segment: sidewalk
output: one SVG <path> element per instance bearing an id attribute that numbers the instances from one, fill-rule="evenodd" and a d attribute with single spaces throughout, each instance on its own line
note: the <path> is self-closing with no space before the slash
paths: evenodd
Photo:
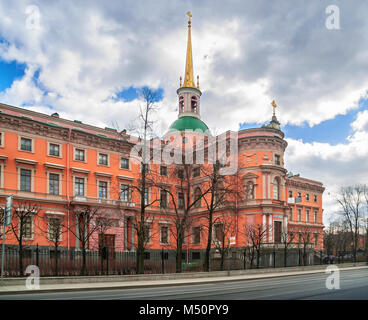
<path id="1" fill-rule="evenodd" d="M 0 286 L 0 295 L 32 293 L 45 293 L 56 292 L 79 291 L 107 290 L 116 289 L 129 289 L 151 287 L 174 286 L 196 284 L 202 284 L 218 282 L 224 282 L 246 280 L 250 280 L 266 278 L 280 277 L 305 274 L 324 273 L 329 264 L 316 269 L 308 270 L 294 271 L 272 272 L 268 269 L 269 272 L 265 272 L 265 270 L 261 270 L 257 273 L 237 275 L 227 275 L 211 277 L 190 278 L 172 279 L 168 280 L 160 279 L 151 280 L 133 281 L 96 282 L 80 283 L 66 283 L 42 284 L 42 278 L 40 278 L 40 289 L 26 289 L 24 280 L 24 285 L 10 285 Z M 342 270 L 347 270 L 368 269 L 368 266 L 357 264 L 357 266 L 337 265 Z"/>

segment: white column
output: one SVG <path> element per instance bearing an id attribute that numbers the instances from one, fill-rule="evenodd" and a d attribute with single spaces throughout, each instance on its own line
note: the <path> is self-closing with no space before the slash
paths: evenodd
<path id="1" fill-rule="evenodd" d="M 287 242 L 288 240 L 288 235 L 287 220 L 287 216 L 285 216 L 284 219 L 284 232 L 286 239 Z"/>

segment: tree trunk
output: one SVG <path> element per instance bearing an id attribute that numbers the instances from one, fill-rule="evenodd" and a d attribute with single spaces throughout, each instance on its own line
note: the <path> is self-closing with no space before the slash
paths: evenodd
<path id="1" fill-rule="evenodd" d="M 257 270 L 259 268 L 260 256 L 260 251 L 258 248 L 256 252 L 257 252 L 257 261 L 256 259 L 257 266 L 256 264 Z"/>
<path id="2" fill-rule="evenodd" d="M 285 246 L 284 249 L 284 267 L 287 267 L 287 246 Z"/>
<path id="3" fill-rule="evenodd" d="M 55 275 L 58 276 L 58 245 L 55 245 Z"/>
<path id="4" fill-rule="evenodd" d="M 81 275 L 84 276 L 86 275 L 86 250 L 85 245 L 86 244 L 82 243 L 82 260 Z"/>
<path id="5" fill-rule="evenodd" d="M 23 253 L 22 238 L 20 238 L 19 247 L 19 268 L 20 276 L 22 277 L 24 276 L 23 269 Z"/>
<path id="6" fill-rule="evenodd" d="M 138 237 L 137 256 L 137 262 L 136 269 L 137 269 L 136 273 L 139 274 L 143 274 L 144 272 L 144 232 L 143 227 L 142 229 L 139 233 Z"/>
<path id="7" fill-rule="evenodd" d="M 209 219 L 208 234 L 207 245 L 205 253 L 204 270 L 205 272 L 209 272 L 210 264 L 210 255 L 212 239 L 212 212 L 210 212 L 209 215 Z"/>
<path id="8" fill-rule="evenodd" d="M 182 255 L 183 249 L 182 251 L 183 243 L 183 238 L 182 231 L 179 231 L 178 236 L 177 234 L 177 239 L 176 260 L 176 273 L 181 273 L 182 271 Z"/>

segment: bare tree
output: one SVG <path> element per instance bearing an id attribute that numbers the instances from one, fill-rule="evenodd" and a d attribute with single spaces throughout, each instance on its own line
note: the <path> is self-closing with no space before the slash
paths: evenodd
<path id="1" fill-rule="evenodd" d="M 262 247 L 263 245 L 266 241 L 267 233 L 270 229 L 266 227 L 262 224 L 252 223 L 254 224 L 245 225 L 244 228 L 244 232 L 249 245 L 250 245 L 251 256 L 255 257 L 254 256 L 255 253 L 256 255 L 256 267 L 259 268 L 259 265 Z M 252 258 L 251 265 L 251 269 L 253 266 L 253 260 Z"/>
<path id="2" fill-rule="evenodd" d="M 34 231 L 32 227 L 34 222 L 35 217 L 39 215 L 39 208 L 37 204 L 33 202 L 29 201 L 20 201 L 14 205 L 13 215 L 12 220 L 10 227 L 18 243 L 19 257 L 19 268 L 20 276 L 24 276 L 23 267 L 23 248 L 25 240 L 33 238 Z"/>
<path id="3" fill-rule="evenodd" d="M 220 174 L 220 170 L 221 166 L 219 161 L 215 161 L 217 162 L 209 166 L 202 166 L 202 175 L 204 178 L 204 182 L 202 183 L 202 187 L 208 195 L 203 197 L 207 211 L 206 215 L 207 221 L 207 241 L 204 264 L 204 271 L 209 271 L 210 267 L 210 255 L 212 240 L 212 234 L 214 219 L 213 219 L 215 211 L 226 204 L 230 205 L 231 203 L 235 204 L 235 199 L 240 196 L 238 189 L 239 182 L 238 181 L 238 175 L 226 176 Z M 232 210 L 236 213 L 237 206 L 233 204 Z"/>
<path id="4" fill-rule="evenodd" d="M 74 221 L 68 228 L 68 232 L 69 230 L 80 242 L 82 254 L 82 260 L 81 275 L 86 275 L 86 261 L 87 251 L 89 247 L 89 242 L 93 234 L 95 234 L 101 227 L 101 223 L 99 219 L 104 218 L 103 222 L 110 221 L 105 217 L 104 217 L 104 213 L 100 209 L 96 207 L 86 206 L 73 207 Z"/>
<path id="5" fill-rule="evenodd" d="M 307 264 L 307 256 L 308 248 L 310 247 L 311 243 L 311 229 L 308 227 L 303 227 L 302 229 L 298 229 L 299 237 L 299 247 L 301 244 L 302 250 L 302 258 L 303 266 L 306 266 Z"/>
<path id="6" fill-rule="evenodd" d="M 220 254 L 221 261 L 220 266 L 221 270 L 224 270 L 224 264 L 225 258 L 228 254 L 230 250 L 230 237 L 235 231 L 235 227 L 233 219 L 230 217 L 221 216 L 214 219 L 215 239 L 213 239 L 213 243 L 214 247 Z"/>
<path id="7" fill-rule="evenodd" d="M 294 232 L 291 230 L 283 230 L 283 231 L 281 235 L 281 243 L 283 244 L 284 256 L 284 267 L 287 267 L 287 258 L 288 250 L 293 243 L 295 238 L 295 232 Z"/>
<path id="8" fill-rule="evenodd" d="M 144 257 L 147 219 L 146 214 L 146 209 L 150 204 L 145 201 L 147 182 L 147 178 L 149 170 L 149 165 L 151 161 L 151 157 L 152 149 L 150 149 L 149 137 L 152 135 L 153 129 L 152 113 L 157 110 L 156 103 L 158 99 L 158 93 L 146 87 L 141 90 L 141 98 L 143 101 L 143 105 L 140 105 L 139 119 L 139 123 L 136 129 L 138 133 L 140 140 L 143 141 L 142 149 L 139 155 L 138 159 L 141 165 L 140 172 L 140 177 L 138 185 L 133 186 L 140 196 L 140 214 L 135 219 L 134 227 L 137 233 L 138 242 L 137 244 L 136 267 L 136 272 L 140 274 L 144 273 Z"/>
<path id="9" fill-rule="evenodd" d="M 164 191 L 169 195 L 171 202 L 171 206 L 169 209 L 174 211 L 174 228 L 170 229 L 171 233 L 175 240 L 176 260 L 176 273 L 180 273 L 182 270 L 182 260 L 183 246 L 186 238 L 188 242 L 191 235 L 190 228 L 192 224 L 194 216 L 193 209 L 199 204 L 201 200 L 208 192 L 207 190 L 198 194 L 194 194 L 193 177 L 193 173 L 196 167 L 191 164 L 185 164 L 174 166 L 169 170 L 169 176 L 178 182 L 174 189 L 168 187 L 162 184 L 158 183 L 157 184 L 160 190 Z"/>
<path id="10" fill-rule="evenodd" d="M 364 202 L 364 193 L 365 187 L 362 185 L 354 185 L 356 186 L 342 187 L 340 190 L 338 196 L 336 200 L 342 209 L 341 215 L 347 224 L 351 234 L 353 255 L 354 263 L 356 260 L 357 249 L 358 247 L 359 235 L 361 227 L 361 223 L 364 216 L 364 210 L 363 206 Z"/>
<path id="11" fill-rule="evenodd" d="M 39 233 L 44 236 L 49 241 L 53 244 L 54 248 L 55 256 L 54 255 L 55 261 L 55 268 L 54 273 L 57 277 L 58 273 L 59 247 L 62 241 L 62 235 L 68 231 L 64 225 L 64 217 L 59 215 L 43 215 L 42 219 L 38 219 L 37 225 L 35 224 L 37 228 Z"/>

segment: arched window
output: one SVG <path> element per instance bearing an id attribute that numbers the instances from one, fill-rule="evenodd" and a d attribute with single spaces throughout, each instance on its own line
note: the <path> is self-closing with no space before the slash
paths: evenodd
<path id="1" fill-rule="evenodd" d="M 248 181 L 245 186 L 245 199 L 248 200 L 253 200 L 254 198 L 254 185 L 252 181 Z"/>
<path id="2" fill-rule="evenodd" d="M 201 191 L 199 187 L 198 186 L 195 190 L 194 195 L 194 201 L 196 201 L 195 204 L 195 208 L 197 208 L 201 207 Z M 199 200 L 197 201 L 195 200 Z"/>
<path id="3" fill-rule="evenodd" d="M 179 101 L 179 111 L 180 113 L 184 112 L 184 97 L 182 96 L 180 96 Z"/>
<path id="4" fill-rule="evenodd" d="M 278 178 L 275 178 L 273 182 L 273 199 L 278 200 L 280 200 L 280 182 Z"/>
<path id="5" fill-rule="evenodd" d="M 191 108 L 192 112 L 197 113 L 197 108 L 198 104 L 197 101 L 197 97 L 193 96 L 192 95 L 191 102 Z"/>

